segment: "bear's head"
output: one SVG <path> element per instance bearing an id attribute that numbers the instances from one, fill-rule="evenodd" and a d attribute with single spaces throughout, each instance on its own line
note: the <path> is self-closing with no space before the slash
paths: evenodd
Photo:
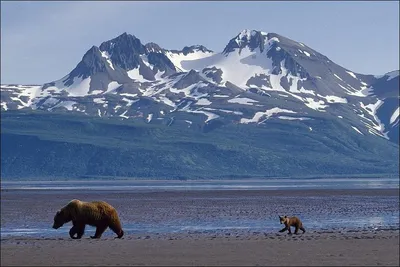
<path id="1" fill-rule="evenodd" d="M 59 212 L 58 210 L 54 218 L 53 228 L 56 229 L 60 228 L 64 224 L 70 221 L 71 221 L 70 214 L 65 209 L 61 209 Z"/>
<path id="2" fill-rule="evenodd" d="M 287 218 L 287 216 L 279 216 L 280 222 L 280 224 L 284 224 L 286 222 Z"/>

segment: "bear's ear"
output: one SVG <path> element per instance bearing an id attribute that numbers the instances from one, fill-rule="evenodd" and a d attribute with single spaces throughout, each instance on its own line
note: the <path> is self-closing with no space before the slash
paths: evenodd
<path id="1" fill-rule="evenodd" d="M 285 218 L 287 218 L 286 214 L 284 217 Z"/>

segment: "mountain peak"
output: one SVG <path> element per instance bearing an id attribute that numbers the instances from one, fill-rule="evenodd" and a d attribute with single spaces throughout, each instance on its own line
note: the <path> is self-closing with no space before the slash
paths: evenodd
<path id="1" fill-rule="evenodd" d="M 241 31 L 236 37 L 237 38 L 240 40 L 244 39 L 249 40 L 254 36 L 259 35 L 266 35 L 268 34 L 263 32 L 256 30 L 245 29 Z"/>
<path id="2" fill-rule="evenodd" d="M 139 64 L 139 55 L 146 54 L 146 49 L 145 47 L 138 38 L 131 34 L 125 32 L 120 35 L 108 41 L 103 42 L 99 47 L 100 51 L 107 52 L 112 62 L 116 65 L 126 70 L 130 70 L 137 67 Z"/>
<path id="3" fill-rule="evenodd" d="M 114 39 L 122 40 L 127 39 L 134 38 L 132 39 L 137 39 L 135 35 L 127 33 L 128 32 L 125 32 L 121 34 L 115 38 Z"/>
<path id="4" fill-rule="evenodd" d="M 169 50 L 170 52 L 178 54 L 182 53 L 183 55 L 187 55 L 191 53 L 198 52 L 209 53 L 213 53 L 213 51 L 209 49 L 202 45 L 193 45 L 189 46 L 185 46 L 182 50 Z"/>
<path id="5" fill-rule="evenodd" d="M 208 49 L 202 45 L 193 45 L 191 46 L 186 46 L 182 49 L 182 53 L 185 55 L 193 52 L 200 51 L 205 53 L 208 52 L 212 53 L 213 51 Z"/>
<path id="6" fill-rule="evenodd" d="M 151 42 L 150 42 L 145 45 L 146 51 L 148 53 L 153 52 L 158 53 L 162 53 L 163 51 L 163 50 L 158 44 Z"/>
<path id="7" fill-rule="evenodd" d="M 264 32 L 255 30 L 244 29 L 242 31 L 229 41 L 228 45 L 225 48 L 223 52 L 224 54 L 232 52 L 236 49 L 238 48 L 240 53 L 240 51 L 244 48 L 248 46 L 251 51 L 253 51 L 257 48 L 259 48 L 262 53 L 264 50 L 264 44 L 268 34 Z"/>
<path id="8" fill-rule="evenodd" d="M 99 47 L 95 46 L 94 44 L 85 54 L 84 56 L 87 54 L 94 53 L 99 51 Z"/>
<path id="9" fill-rule="evenodd" d="M 131 49 L 140 53 L 140 54 L 144 54 L 145 50 L 145 49 L 140 40 L 135 36 L 131 34 L 125 32 L 120 35 L 108 41 L 102 43 L 99 47 L 101 51 L 106 51 L 112 54 L 112 53 L 115 48 L 118 49 L 124 50 Z"/>

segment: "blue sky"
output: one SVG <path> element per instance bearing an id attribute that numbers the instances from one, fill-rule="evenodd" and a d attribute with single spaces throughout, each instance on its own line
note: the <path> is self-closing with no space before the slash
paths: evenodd
<path id="1" fill-rule="evenodd" d="M 181 49 L 186 45 L 201 44 L 217 52 L 222 51 L 228 41 L 244 29 L 253 29 L 277 33 L 297 41 L 302 42 L 328 57 L 336 63 L 357 73 L 370 74 L 382 74 L 399 68 L 399 1 L 314 2 L 316 1 L 282 2 L 226 2 L 157 2 L 77 1 L 61 2 L 17 1 L 7 2 L 1 1 L 1 83 L 39 84 L 59 79 L 71 71 L 81 59 L 84 53 L 92 46 L 113 38 L 124 32 L 132 33 L 144 43 L 154 42 L 167 49 Z"/>

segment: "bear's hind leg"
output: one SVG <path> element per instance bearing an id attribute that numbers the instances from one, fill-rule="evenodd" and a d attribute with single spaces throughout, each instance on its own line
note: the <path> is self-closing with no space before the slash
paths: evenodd
<path id="1" fill-rule="evenodd" d="M 108 227 L 107 225 L 100 225 L 96 226 L 96 231 L 94 236 L 91 236 L 92 239 L 99 239 L 104 232 Z"/>
<path id="2" fill-rule="evenodd" d="M 302 231 L 304 234 L 306 232 L 303 226 L 299 228 L 301 229 L 299 230 L 303 230 Z"/>

